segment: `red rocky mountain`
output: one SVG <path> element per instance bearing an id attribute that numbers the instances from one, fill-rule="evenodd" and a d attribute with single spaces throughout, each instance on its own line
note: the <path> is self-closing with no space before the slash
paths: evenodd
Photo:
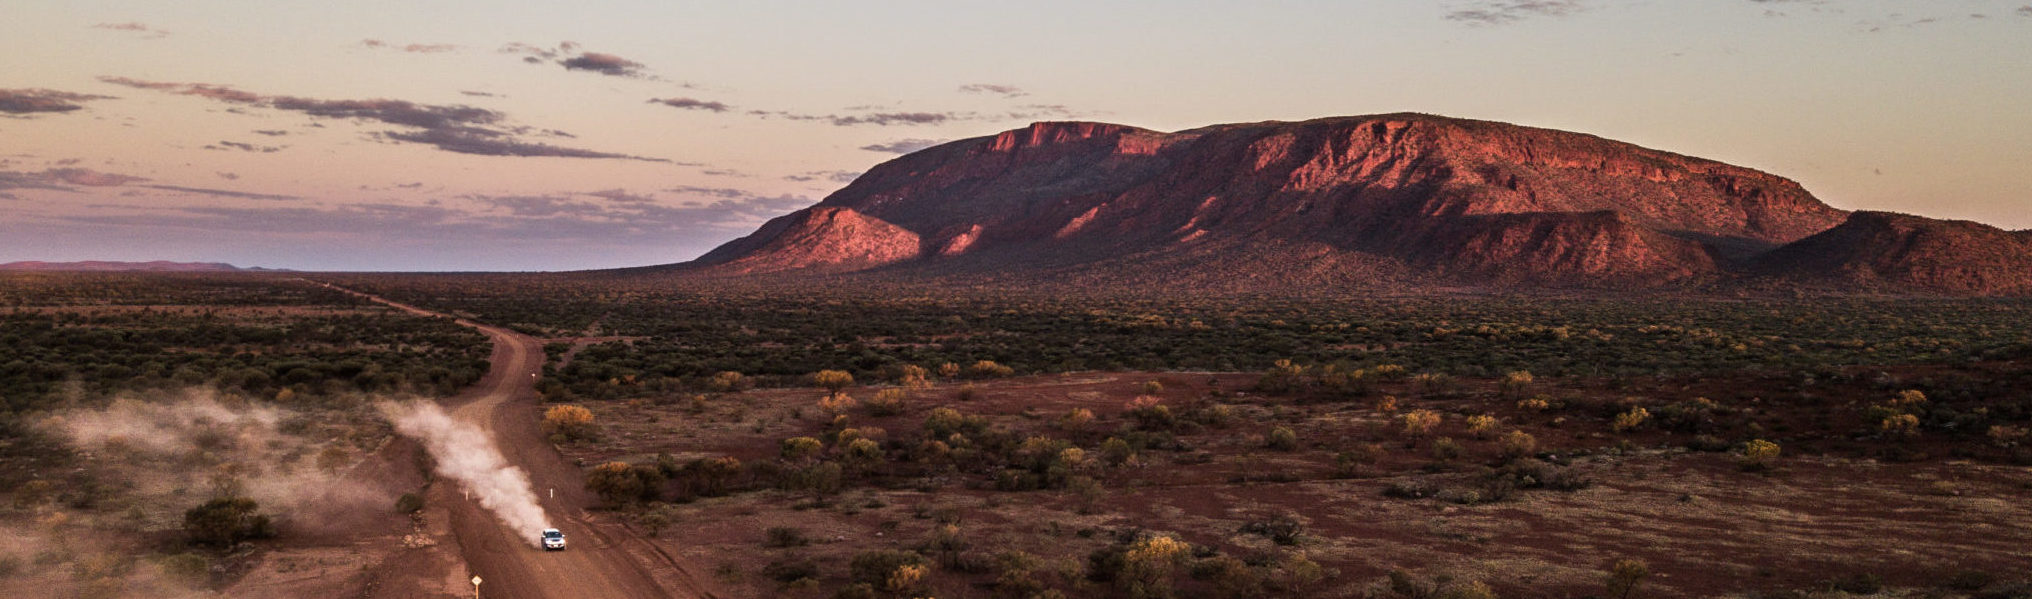
<path id="1" fill-rule="evenodd" d="M 680 268 L 724 275 L 867 272 L 872 276 L 931 276 L 1006 281 L 1179 285 L 1231 289 L 1274 287 L 1342 288 L 1471 287 L 1689 288 L 1759 276 L 1792 276 L 1777 248 L 1834 230 L 1850 216 L 1819 201 L 1793 181 L 1754 170 L 1570 132 L 1418 114 L 1385 115 L 1225 125 L 1168 133 L 1103 123 L 1051 122 L 933 147 L 881 164 L 811 208 L 780 217 Z M 1897 266 L 1874 280 L 1888 288 L 1987 293 L 1989 277 L 1961 287 L 1917 274 L 1927 268 Z M 1843 252 L 1831 247 L 1875 243 L 1842 237 L 1812 256 L 1875 256 L 1865 247 Z M 1902 259 L 1925 265 L 1942 258 L 1920 252 Z"/>

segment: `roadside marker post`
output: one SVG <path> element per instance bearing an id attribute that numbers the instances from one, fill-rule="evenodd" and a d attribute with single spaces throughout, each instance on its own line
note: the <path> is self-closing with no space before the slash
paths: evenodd
<path id="1" fill-rule="evenodd" d="M 480 599 L 480 586 L 483 580 L 476 574 L 471 580 L 474 587 L 474 599 Z"/>

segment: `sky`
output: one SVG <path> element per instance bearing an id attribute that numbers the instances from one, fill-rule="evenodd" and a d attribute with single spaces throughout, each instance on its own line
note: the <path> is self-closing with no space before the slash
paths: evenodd
<path id="1" fill-rule="evenodd" d="M 684 262 L 779 215 L 816 203 L 874 165 L 937 142 L 988 135 L 1045 120 L 1094 120 L 1172 131 L 1215 124 L 1413 111 L 1571 130 L 1793 177 L 1829 205 L 2032 228 L 2032 4 L 2025 0 L 1682 0 L 1054 1 L 584 1 L 10 0 L 0 25 L 0 261 L 177 260 L 305 270 L 547 271 Z"/>

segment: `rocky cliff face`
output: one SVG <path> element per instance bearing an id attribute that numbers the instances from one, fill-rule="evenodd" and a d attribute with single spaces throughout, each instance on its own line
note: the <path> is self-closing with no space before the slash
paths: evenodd
<path id="1" fill-rule="evenodd" d="M 1047 123 L 934 147 L 881 164 L 812 208 L 784 217 L 701 258 L 691 266 L 725 274 L 864 271 L 1020 278 L 1248 281 L 1248 285 L 1316 286 L 1417 285 L 1616 287 L 1694 286 L 1774 270 L 1757 257 L 1835 227 L 1848 218 L 1789 180 L 1761 172 L 1576 133 L 1416 114 L 1224 125 L 1170 133 L 1099 123 Z"/>

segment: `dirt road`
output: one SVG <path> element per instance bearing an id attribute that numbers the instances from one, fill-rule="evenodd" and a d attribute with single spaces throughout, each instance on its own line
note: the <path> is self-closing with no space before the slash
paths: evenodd
<path id="1" fill-rule="evenodd" d="M 539 340 L 508 330 L 461 319 L 457 322 L 486 334 L 494 343 L 490 369 L 483 379 L 459 395 L 443 402 L 458 420 L 478 425 L 489 433 L 508 461 L 526 471 L 551 523 L 567 535 L 570 548 L 561 552 L 544 552 L 533 545 L 537 531 L 510 530 L 450 482 L 442 479 L 431 490 L 427 500 L 450 508 L 450 517 L 459 552 L 474 575 L 480 576 L 482 598 L 716 597 L 675 558 L 635 534 L 611 516 L 587 511 L 598 500 L 585 491 L 582 470 L 561 456 L 543 437 L 537 415 L 538 398 L 533 387 L 545 358 Z M 417 314 L 439 316 L 444 315 L 338 287 L 332 287 Z"/>

